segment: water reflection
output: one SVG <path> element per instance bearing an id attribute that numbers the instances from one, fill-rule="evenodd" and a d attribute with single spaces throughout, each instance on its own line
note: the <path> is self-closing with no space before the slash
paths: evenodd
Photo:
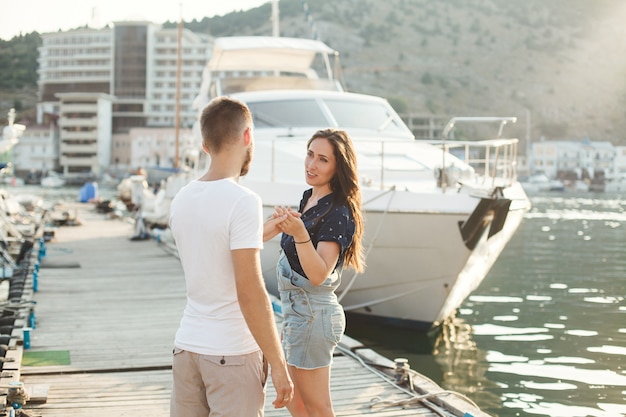
<path id="1" fill-rule="evenodd" d="M 626 201 L 618 196 L 604 195 L 600 198 L 559 197 L 543 196 L 532 199 L 533 209 L 514 238 L 479 289 L 467 301 L 458 314 L 474 328 L 473 337 L 477 347 L 489 351 L 485 358 L 489 365 L 486 376 L 503 388 L 496 390 L 502 400 L 502 408 L 487 410 L 498 416 L 534 415 L 555 416 L 626 416 L 626 338 L 623 331 L 625 319 L 624 295 L 626 291 L 626 234 L 623 229 L 626 224 Z"/>
<path id="2" fill-rule="evenodd" d="M 489 324 L 472 326 L 463 319 L 458 317 L 445 324 L 432 340 L 434 357 L 442 370 L 441 384 L 444 388 L 464 393 L 477 402 L 482 408 L 496 416 L 541 415 L 556 417 L 590 416 L 609 417 L 626 415 L 626 406 L 622 401 L 610 402 L 614 395 L 603 390 L 626 386 L 626 372 L 603 369 L 586 369 L 587 365 L 597 364 L 596 360 L 584 357 L 564 356 L 555 356 L 552 349 L 530 349 L 528 355 L 515 355 L 496 350 L 482 351 L 474 339 L 478 337 L 491 337 L 495 340 L 526 342 L 553 339 L 550 335 L 542 335 L 548 329 L 531 327 L 521 328 Z M 588 351 L 626 355 L 626 348 L 614 346 L 603 346 L 599 349 L 589 347 Z M 604 400 L 589 406 L 571 405 L 583 402 L 589 392 Z M 565 333 L 585 337 L 591 336 L 585 331 L 570 330 Z M 560 403 L 545 401 L 556 397 L 569 399 Z"/>
<path id="3" fill-rule="evenodd" d="M 413 368 L 429 376 L 444 388 L 464 393 L 492 416 L 609 417 L 626 416 L 626 234 L 626 200 L 617 195 L 583 196 L 562 194 L 531 197 L 533 208 L 487 278 L 459 310 L 456 318 L 426 338 L 418 339 L 413 332 L 366 326 L 353 337 L 368 342 L 388 357 L 408 357 Z"/>
<path id="4" fill-rule="evenodd" d="M 472 338 L 472 327 L 464 320 L 458 317 L 450 320 L 443 324 L 437 333 L 432 333 L 431 338 L 434 358 L 441 368 L 443 377 L 439 383 L 445 389 L 452 390 L 466 395 L 471 398 L 483 408 L 498 409 L 502 407 L 502 401 L 493 391 L 499 388 L 505 388 L 488 379 L 487 374 L 490 361 L 487 357 L 488 353 L 477 348 L 476 344 Z M 510 357 L 502 360 L 523 360 L 523 358 L 516 358 Z"/>

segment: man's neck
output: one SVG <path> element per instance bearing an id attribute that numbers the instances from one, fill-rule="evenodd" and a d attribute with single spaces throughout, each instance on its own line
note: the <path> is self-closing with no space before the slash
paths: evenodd
<path id="1" fill-rule="evenodd" d="M 205 174 L 199 179 L 202 181 L 215 181 L 228 178 L 232 178 L 236 182 L 238 182 L 240 176 L 241 168 L 237 169 L 237 167 L 241 164 L 237 161 L 232 160 L 232 158 L 224 159 L 218 159 L 216 158 L 211 161 L 209 168 Z"/>

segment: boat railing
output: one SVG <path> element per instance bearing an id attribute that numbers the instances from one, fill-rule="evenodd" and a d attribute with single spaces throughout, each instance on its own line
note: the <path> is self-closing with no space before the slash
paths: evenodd
<path id="1" fill-rule="evenodd" d="M 517 181 L 517 156 L 519 140 L 516 137 L 507 139 L 494 139 L 478 141 L 448 141 L 444 140 L 432 141 L 427 142 L 439 147 L 443 150 L 443 158 L 450 153 L 472 167 L 483 185 L 487 185 L 489 182 L 492 187 L 499 185 L 510 186 L 513 182 Z M 444 178 L 441 181 L 441 187 L 445 190 L 446 186 L 451 185 L 453 178 Z M 446 176 L 447 169 L 441 175 Z M 442 165 L 448 167 L 449 165 L 443 162 Z"/>
<path id="2" fill-rule="evenodd" d="M 518 139 L 497 139 L 477 141 L 430 141 L 382 140 L 358 138 L 355 142 L 358 158 L 359 177 L 365 185 L 382 189 L 423 184 L 434 184 L 436 179 L 437 186 L 444 192 L 448 188 L 455 188 L 463 185 L 483 187 L 509 186 L 517 180 L 517 153 Z M 259 174 L 273 182 L 298 180 L 298 174 L 303 168 L 303 159 L 305 155 L 306 140 L 298 137 L 273 137 L 270 142 L 257 140 L 254 165 Z"/>
<path id="3" fill-rule="evenodd" d="M 478 123 L 498 123 L 498 130 L 496 139 L 479 141 L 453 141 L 460 147 L 464 147 L 464 155 L 461 159 L 474 167 L 479 175 L 482 175 L 483 181 L 491 180 L 491 187 L 495 186 L 497 181 L 505 182 L 501 185 L 508 185 L 517 180 L 517 139 L 502 139 L 503 130 L 506 125 L 517 121 L 517 117 L 504 117 L 498 116 L 472 117 L 454 117 L 449 120 L 442 132 L 442 140 L 438 141 L 444 152 L 442 166 L 446 168 L 445 156 L 448 151 L 458 147 L 450 145 L 449 138 L 456 125 L 461 122 Z M 449 183 L 446 179 L 446 169 L 441 172 L 442 177 L 440 183 L 444 192 Z M 479 158 L 475 157 L 473 152 L 468 149 L 470 147 L 485 150 L 479 153 Z"/>

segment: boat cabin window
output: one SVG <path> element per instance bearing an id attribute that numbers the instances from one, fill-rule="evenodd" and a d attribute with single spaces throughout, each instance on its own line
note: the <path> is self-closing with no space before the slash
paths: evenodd
<path id="1" fill-rule="evenodd" d="M 337 122 L 338 126 L 345 128 L 355 128 L 371 130 L 379 132 L 406 132 L 406 128 L 402 121 L 383 104 L 341 100 L 325 99 L 325 102 Z"/>
<path id="2" fill-rule="evenodd" d="M 285 100 L 283 101 L 277 101 L 257 102 L 247 103 L 251 111 L 255 127 L 319 127 L 328 126 L 328 122 L 318 105 L 314 100 Z"/>

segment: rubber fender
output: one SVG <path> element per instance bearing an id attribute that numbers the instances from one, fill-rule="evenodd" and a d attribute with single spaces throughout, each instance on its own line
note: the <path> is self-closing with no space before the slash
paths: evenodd
<path id="1" fill-rule="evenodd" d="M 492 209 L 495 200 L 492 199 L 482 198 L 479 202 L 474 210 L 466 220 L 459 223 L 462 238 L 467 248 L 473 250 L 476 246 L 480 238 L 491 222 L 493 213 Z"/>
<path id="2" fill-rule="evenodd" d="M 464 243 L 468 249 L 473 250 L 484 233 L 489 227 L 488 239 L 503 229 L 511 203 L 511 199 L 501 198 L 481 198 L 475 209 L 465 221 L 459 223 L 462 238 Z"/>
<path id="3" fill-rule="evenodd" d="M 494 208 L 494 213 L 492 222 L 490 228 L 488 237 L 490 237 L 501 231 L 503 227 L 509 212 L 509 209 L 511 204 L 511 200 L 503 198 L 495 200 Z"/>

